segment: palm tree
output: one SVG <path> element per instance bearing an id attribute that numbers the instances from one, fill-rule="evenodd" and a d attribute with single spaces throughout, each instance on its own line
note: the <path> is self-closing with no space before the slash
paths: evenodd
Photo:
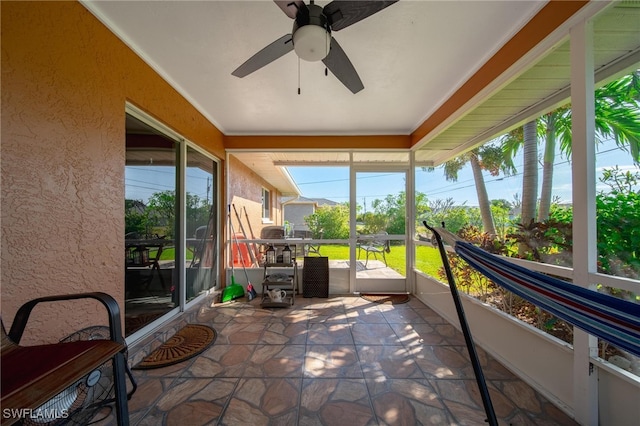
<path id="1" fill-rule="evenodd" d="M 630 153 L 635 164 L 640 164 L 640 109 L 638 105 L 640 98 L 640 72 L 638 71 L 607 84 L 595 91 L 595 126 L 597 142 L 613 138 L 620 148 Z M 543 176 L 537 220 L 540 222 L 548 219 L 552 198 L 553 168 L 557 145 L 560 141 L 560 152 L 568 157 L 571 153 L 571 106 L 563 106 L 539 118 L 537 132 L 545 142 L 543 157 Z M 525 152 L 522 202 L 523 214 L 522 223 L 526 225 L 535 216 L 536 194 L 537 180 L 537 155 L 532 155 L 533 146 L 528 146 Z M 523 143 L 527 147 L 527 138 L 519 138 L 518 132 L 512 132 L 502 139 L 505 156 L 512 158 Z M 527 134 L 529 143 L 537 135 L 531 127 Z M 524 126 L 533 126 L 530 122 Z"/>
<path id="2" fill-rule="evenodd" d="M 537 221 L 541 222 L 548 219 L 551 206 L 554 166 L 556 151 L 556 145 L 559 138 L 561 140 L 561 152 L 567 152 L 571 145 L 571 135 L 570 120 L 563 119 L 570 113 L 567 107 L 561 107 L 540 117 L 539 122 L 544 133 L 545 143 L 543 158 L 543 172 L 539 206 L 537 217 Z"/>
<path id="3" fill-rule="evenodd" d="M 445 177 L 449 181 L 457 181 L 459 172 L 468 162 L 472 168 L 484 232 L 492 235 L 496 235 L 496 230 L 491 210 L 491 206 L 482 172 L 487 171 L 493 176 L 497 176 L 502 172 L 506 174 L 511 173 L 512 169 L 509 162 L 505 162 L 502 147 L 489 144 L 474 149 L 447 162 L 443 166 Z"/>
<path id="4" fill-rule="evenodd" d="M 600 141 L 613 138 L 618 146 L 630 153 L 634 163 L 640 166 L 640 70 L 608 84 L 596 90 L 595 95 L 596 102 L 595 107 L 596 121 L 595 125 L 597 134 L 601 137 Z"/>
<path id="5" fill-rule="evenodd" d="M 528 224 L 535 218 L 536 204 L 536 196 L 538 185 L 538 179 L 537 162 L 538 158 L 537 143 L 537 131 L 536 120 L 524 124 L 523 129 L 523 138 L 524 142 L 523 147 L 524 152 L 523 163 L 523 188 L 521 212 L 521 222 L 524 226 Z"/>

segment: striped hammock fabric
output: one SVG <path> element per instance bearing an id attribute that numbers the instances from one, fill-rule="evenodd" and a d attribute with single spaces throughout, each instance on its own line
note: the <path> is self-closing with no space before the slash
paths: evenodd
<path id="1" fill-rule="evenodd" d="M 581 329 L 635 355 L 640 357 L 640 305 L 605 294 L 591 290 L 521 267 L 468 243 L 457 239 L 453 245 L 448 237 L 448 242 L 454 247 L 457 254 L 473 267 L 496 283 L 545 310 Z"/>

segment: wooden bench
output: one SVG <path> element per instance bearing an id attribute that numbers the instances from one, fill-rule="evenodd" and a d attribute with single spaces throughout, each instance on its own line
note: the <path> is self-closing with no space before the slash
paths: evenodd
<path id="1" fill-rule="evenodd" d="M 385 240 L 379 239 L 378 240 L 379 236 L 364 236 L 357 239 L 358 256 L 358 260 L 360 257 L 360 253 L 363 249 L 366 254 L 365 269 L 367 266 L 370 254 L 374 254 L 374 259 L 377 260 L 378 254 L 381 254 L 385 265 L 387 267 L 386 254 L 390 252 L 390 245 L 389 240 Z"/>
<path id="2" fill-rule="evenodd" d="M 96 292 L 38 298 L 26 303 L 18 311 L 7 336 L 2 324 L 1 371 L 1 401 L 2 412 L 1 425 L 11 425 L 29 416 L 30 410 L 34 412 L 45 403 L 111 359 L 114 373 L 115 398 L 117 424 L 122 425 L 129 425 L 125 373 L 125 356 L 126 346 L 121 330 L 120 310 L 116 301 L 106 293 Z M 32 310 L 37 304 L 77 299 L 94 299 L 99 301 L 105 306 L 109 318 L 110 340 L 90 340 L 28 346 L 19 345 Z M 58 413 L 63 416 L 68 413 Z"/>

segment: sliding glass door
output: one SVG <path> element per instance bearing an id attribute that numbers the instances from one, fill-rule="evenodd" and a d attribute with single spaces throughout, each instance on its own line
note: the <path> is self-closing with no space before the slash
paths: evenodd
<path id="1" fill-rule="evenodd" d="M 175 311 L 217 285 L 218 270 L 219 226 L 218 210 L 219 184 L 219 167 L 216 161 L 162 125 L 138 112 L 126 115 L 125 212 L 125 308 L 125 336 L 135 338 L 145 332 L 144 328 L 161 323 L 165 314 Z"/>

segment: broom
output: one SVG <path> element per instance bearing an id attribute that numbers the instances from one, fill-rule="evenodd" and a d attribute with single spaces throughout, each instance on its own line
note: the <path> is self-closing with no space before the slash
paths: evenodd
<path id="1" fill-rule="evenodd" d="M 239 256 L 247 282 L 247 296 L 249 301 L 253 300 L 257 295 L 257 293 L 250 281 L 246 268 L 244 261 L 244 258 L 236 235 L 234 232 L 234 238 L 236 245 L 238 248 Z"/>
<path id="2" fill-rule="evenodd" d="M 240 285 L 235 282 L 234 269 L 234 264 L 233 260 L 234 256 L 232 254 L 231 263 L 232 274 L 231 277 L 231 284 L 224 288 L 222 295 L 222 302 L 230 301 L 244 296 L 244 288 Z M 228 216 L 230 229 L 231 233 L 235 235 L 231 218 L 231 207 L 229 204 L 228 209 Z M 236 243 L 236 247 L 238 247 L 237 242 Z"/>

